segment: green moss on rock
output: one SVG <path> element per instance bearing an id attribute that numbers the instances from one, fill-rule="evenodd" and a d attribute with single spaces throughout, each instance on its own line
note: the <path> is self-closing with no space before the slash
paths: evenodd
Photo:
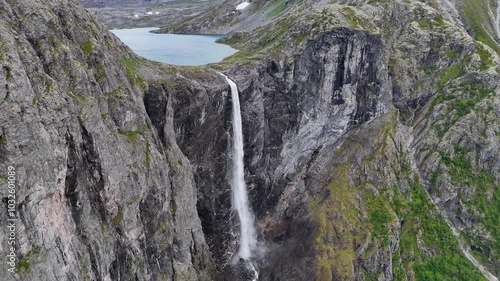
<path id="1" fill-rule="evenodd" d="M 91 40 L 88 40 L 80 44 L 80 48 L 84 53 L 85 55 L 89 55 L 93 53 L 94 44 L 93 43 Z"/>

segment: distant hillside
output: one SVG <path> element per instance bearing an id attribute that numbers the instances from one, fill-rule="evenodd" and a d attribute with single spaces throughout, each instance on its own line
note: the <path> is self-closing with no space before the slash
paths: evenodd
<path id="1" fill-rule="evenodd" d="M 88 7 L 106 7 L 124 5 L 141 5 L 158 4 L 162 3 L 169 2 L 169 0 L 78 0 L 83 6 Z"/>

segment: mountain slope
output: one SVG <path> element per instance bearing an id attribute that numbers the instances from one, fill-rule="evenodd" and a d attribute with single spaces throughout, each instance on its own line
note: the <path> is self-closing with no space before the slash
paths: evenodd
<path id="1" fill-rule="evenodd" d="M 261 224 L 286 225 L 286 231 L 274 238 L 274 230 L 265 228 L 285 252 L 270 260 L 268 276 L 281 276 L 287 280 L 301 280 L 305 278 L 336 279 L 439 279 L 470 280 L 481 277 L 466 256 L 471 254 L 476 264 L 493 281 L 499 274 L 498 230 L 494 221 L 500 212 L 498 199 L 499 139 L 498 69 L 499 63 L 495 42 L 472 37 L 451 3 L 391 2 L 346 5 L 322 3 L 302 14 L 291 12 L 267 25 L 248 33 L 235 33 L 225 41 L 243 50 L 217 66 L 230 69 L 244 97 L 243 107 L 247 109 L 249 179 L 262 189 L 254 190 L 255 202 L 254 208 L 260 211 Z M 388 139 L 394 141 L 392 152 L 373 148 L 374 138 L 358 132 L 359 145 L 345 149 L 354 156 L 332 166 L 325 160 L 337 155 L 345 144 L 338 136 L 356 130 L 356 125 L 376 121 L 385 112 L 393 112 L 397 117 Z M 419 197 L 419 215 L 411 219 L 411 229 L 407 228 L 406 213 L 413 214 L 413 198 Z M 359 77 L 378 77 L 386 71 L 388 76 L 381 81 L 359 81 Z M 298 242 L 305 251 L 298 256 L 289 248 Z M 359 40 L 360 35 L 343 32 L 343 28 L 371 34 Z M 301 226 L 311 230 L 311 222 L 316 236 L 300 231 Z M 353 103 L 352 113 L 336 115 Z M 373 66 L 363 60 L 378 56 Z M 324 202 L 317 202 L 319 194 L 324 194 Z M 330 127 L 349 124 L 340 130 Z M 374 228 L 366 232 L 366 225 L 371 223 Z M 454 239 L 453 231 L 459 233 L 458 239 Z M 456 255 L 460 248 L 466 253 Z M 309 95 L 313 101 L 311 107 L 308 100 Z M 371 70 L 366 72 L 360 63 Z M 391 215 L 379 218 L 388 211 Z M 313 60 L 303 60 L 310 55 Z M 372 125 L 365 125 L 369 132 Z"/>
<path id="2" fill-rule="evenodd" d="M 140 60 L 116 38 L 99 24 L 75 1 L 19 1 L 1 0 L 0 5 L 0 62 L 1 138 L 0 155 L 2 171 L 7 171 L 7 166 L 14 166 L 17 173 L 17 275 L 17 279 L 7 270 L 1 270 L 0 280 L 208 280 L 212 266 L 208 250 L 196 210 L 196 192 L 191 166 L 176 144 L 171 130 L 165 129 L 165 135 L 160 138 L 146 110 L 143 95 L 150 88 L 137 74 L 136 64 Z M 208 75 L 217 85 L 197 82 L 196 90 L 217 89 L 223 80 L 214 74 Z M 162 74 L 164 79 L 174 79 L 176 70 Z M 5 257 L 9 252 L 2 242 L 1 255 Z M 2 238 L 8 235 L 6 227 L 1 229 Z M 7 197 L 7 189 L 2 189 L 2 198 Z M 5 221 L 7 214 L 3 211 L 1 220 Z M 171 119 L 165 119 L 167 126 L 171 126 Z"/>
<path id="3" fill-rule="evenodd" d="M 100 8 L 105 7 L 122 6 L 126 5 L 127 6 L 140 6 L 155 5 L 167 2 L 169 2 L 169 0 L 78 0 L 82 5 L 88 8 L 93 8 L 98 7 Z"/>
<path id="4" fill-rule="evenodd" d="M 260 280 L 487 280 L 499 275 L 499 203 L 499 60 L 489 19 L 480 22 L 491 41 L 471 29 L 459 5 L 448 2 L 390 1 L 335 3 L 303 1 L 265 9 L 271 16 L 243 32 L 232 34 L 225 40 L 242 51 L 210 67 L 228 74 L 239 86 L 244 130 L 246 179 L 264 253 L 257 263 Z M 234 266 L 228 262 L 237 248 L 239 224 L 232 209 L 229 183 L 231 156 L 231 105 L 228 85 L 213 69 L 170 66 L 137 58 L 74 1 L 0 0 L 1 60 L 2 67 L 0 161 L 4 172 L 10 164 L 18 170 L 18 280 L 249 280 L 241 263 Z M 221 8 L 208 18 L 178 25 L 193 30 L 228 30 L 239 14 L 220 24 L 227 10 Z M 9 272 L 1 271 L 0 280 L 14 280 Z M 261 8 L 273 3 L 254 2 Z M 7 255 L 7 248 L 1 248 L 0 255 Z"/>

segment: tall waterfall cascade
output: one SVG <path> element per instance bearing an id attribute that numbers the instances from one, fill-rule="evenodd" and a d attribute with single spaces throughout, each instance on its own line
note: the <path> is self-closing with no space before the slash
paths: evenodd
<path id="1" fill-rule="evenodd" d="M 232 176 L 231 189 L 232 187 L 232 205 L 238 214 L 240 222 L 240 239 L 239 248 L 234 260 L 236 261 L 240 259 L 249 260 L 255 252 L 257 248 L 257 242 L 254 215 L 249 205 L 247 189 L 244 177 L 244 161 L 243 138 L 242 122 L 239 98 L 237 86 L 231 79 L 224 75 L 231 89 L 232 105 L 233 108 L 232 113 L 233 143 Z"/>
<path id="2" fill-rule="evenodd" d="M 495 22 L 495 28 L 497 35 L 498 38 L 500 38 L 500 0 L 497 1 L 497 6 Z"/>

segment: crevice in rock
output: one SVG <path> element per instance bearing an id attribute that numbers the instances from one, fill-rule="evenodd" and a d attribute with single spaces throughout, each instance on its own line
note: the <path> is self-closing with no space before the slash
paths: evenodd
<path id="1" fill-rule="evenodd" d="M 149 118 L 151 122 L 155 128 L 157 132 L 158 136 L 163 144 L 166 145 L 166 142 L 164 128 L 166 121 L 166 115 L 168 99 L 169 98 L 168 89 L 162 85 L 156 85 L 152 84 L 154 85 L 150 85 L 149 90 L 144 95 L 143 100 L 146 111 Z"/>
<path id="2" fill-rule="evenodd" d="M 100 162 L 99 155 L 94 146 L 93 139 L 91 135 L 87 130 L 83 124 L 80 124 L 81 133 L 83 143 L 81 144 L 83 161 L 83 165 L 84 171 L 88 171 L 89 183 L 89 197 L 91 205 L 93 210 L 97 210 L 98 214 L 100 217 L 101 221 L 105 223 L 107 220 L 106 215 L 106 211 L 102 197 L 101 193 L 104 189 L 104 178 L 102 172 L 102 168 Z"/>
<path id="3" fill-rule="evenodd" d="M 91 269 L 97 281 L 101 281 L 103 280 L 101 276 L 98 263 L 98 259 L 96 257 L 96 253 L 94 253 L 94 251 L 93 247 L 89 244 L 87 244 L 87 251 L 89 254 L 91 265 Z M 88 240 L 88 238 L 84 238 L 87 240 Z"/>
<path id="4" fill-rule="evenodd" d="M 7 148 L 6 150 L 7 143 L 7 139 L 6 135 L 5 130 L 3 127 L 0 136 L 0 163 L 5 163 L 7 160 Z"/>
<path id="5" fill-rule="evenodd" d="M 112 280 L 126 280 L 131 277 L 132 272 L 131 271 L 131 262 L 132 260 L 126 246 L 124 245 L 118 240 L 115 245 L 116 258 L 111 264 L 109 271 L 110 276 Z"/>
<path id="6" fill-rule="evenodd" d="M 377 117 L 377 98 L 380 94 L 380 81 L 378 81 L 377 76 L 378 68 L 377 70 L 375 58 L 379 57 L 375 54 L 376 50 L 372 50 L 371 46 L 366 45 L 361 52 L 362 58 L 359 65 L 364 67 L 360 71 L 359 75 L 360 79 L 357 84 L 356 91 L 357 108 L 355 113 L 350 122 L 350 126 L 356 126 L 367 122 L 376 117 Z"/>
<path id="7" fill-rule="evenodd" d="M 71 214 L 77 228 L 80 223 L 80 214 L 81 212 L 78 207 L 78 198 L 79 194 L 77 190 L 77 177 L 78 177 L 76 169 L 77 169 L 78 156 L 77 153 L 74 139 L 72 134 L 68 131 L 66 134 L 66 141 L 68 149 L 67 168 L 65 180 L 65 195 L 70 208 Z"/>
<path id="8" fill-rule="evenodd" d="M 38 41 L 33 38 L 29 37 L 27 37 L 27 41 L 28 41 L 32 48 L 35 52 L 37 57 L 38 57 L 43 68 L 43 70 L 49 77 L 50 75 L 50 68 L 49 64 L 46 59 L 43 53 L 43 49 L 40 47 L 40 43 L 38 42 L 47 41 L 42 39 L 41 39 Z"/>
<path id="9" fill-rule="evenodd" d="M 88 201 L 92 210 L 97 210 L 101 223 L 106 223 L 106 213 L 100 192 L 104 187 L 103 177 L 98 155 L 94 147 L 93 140 L 90 134 L 82 124 L 80 124 L 82 139 L 82 143 L 78 149 L 73 135 L 68 131 L 66 134 L 66 141 L 68 150 L 67 169 L 65 181 L 65 194 L 72 217 L 75 224 L 77 234 L 86 246 L 91 264 L 91 270 L 97 281 L 102 281 L 99 264 L 98 250 L 92 247 L 92 242 L 85 231 L 85 224 L 82 219 L 83 213 L 83 201 Z M 83 199 L 85 194 L 89 198 Z M 83 186 L 88 188 L 82 191 Z"/>

